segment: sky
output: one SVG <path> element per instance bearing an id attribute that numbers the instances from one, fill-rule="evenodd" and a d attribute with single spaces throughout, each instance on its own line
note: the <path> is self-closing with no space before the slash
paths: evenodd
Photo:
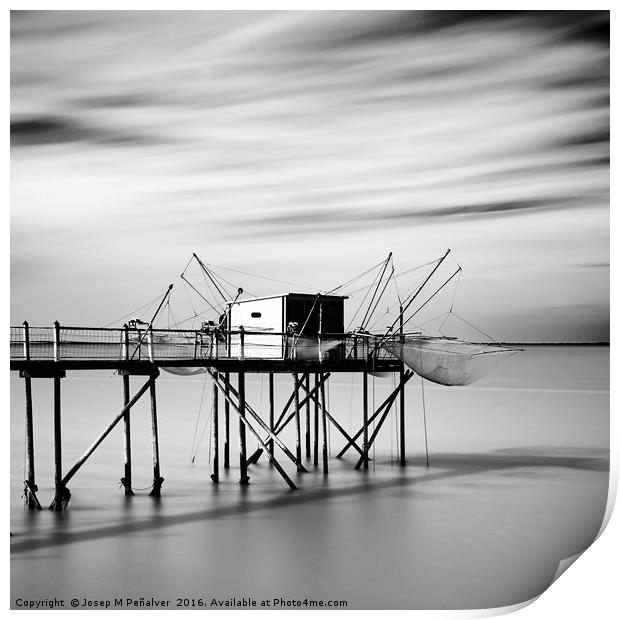
<path id="1" fill-rule="evenodd" d="M 597 341 L 609 339 L 609 20 L 607 12 L 394 11 L 284 12 L 30 11 L 11 14 L 11 323 L 104 326 L 161 294 L 174 282 L 173 303 L 178 316 L 199 302 L 178 278 L 194 251 L 206 262 L 300 284 L 308 290 L 329 290 L 384 259 L 391 250 L 397 272 L 433 260 L 451 248 L 450 261 L 463 267 L 457 290 L 450 285 L 436 300 L 501 341 Z M 287 292 L 297 287 L 221 271 L 256 295 Z"/>

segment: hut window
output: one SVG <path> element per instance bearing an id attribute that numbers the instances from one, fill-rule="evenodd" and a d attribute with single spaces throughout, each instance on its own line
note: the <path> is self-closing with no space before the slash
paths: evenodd
<path id="1" fill-rule="evenodd" d="M 252 312 L 251 315 L 252 318 L 261 318 L 262 315 L 261 312 Z"/>

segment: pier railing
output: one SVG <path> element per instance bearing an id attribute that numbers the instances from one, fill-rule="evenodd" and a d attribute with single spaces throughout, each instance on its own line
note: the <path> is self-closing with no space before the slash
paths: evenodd
<path id="1" fill-rule="evenodd" d="M 10 327 L 10 360 L 41 360 L 50 361 L 73 360 L 147 360 L 158 362 L 169 360 L 259 359 L 338 360 L 363 360 L 370 354 L 379 359 L 394 359 L 391 354 L 382 349 L 375 351 L 377 337 L 352 334 L 324 334 L 312 337 L 269 331 L 234 330 L 222 331 L 121 328 L 99 328 L 62 326 L 57 323 L 50 327 L 33 327 L 26 324 Z"/>

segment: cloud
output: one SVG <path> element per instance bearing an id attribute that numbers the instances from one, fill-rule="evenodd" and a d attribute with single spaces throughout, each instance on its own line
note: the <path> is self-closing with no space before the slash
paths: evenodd
<path id="1" fill-rule="evenodd" d="M 101 127 L 89 126 L 67 118 L 47 116 L 37 116 L 25 118 L 13 119 L 10 126 L 11 145 L 16 147 L 87 142 L 98 144 L 129 145 L 137 145 L 152 144 L 155 140 L 136 134 L 130 134 L 114 130 L 108 130 Z"/>

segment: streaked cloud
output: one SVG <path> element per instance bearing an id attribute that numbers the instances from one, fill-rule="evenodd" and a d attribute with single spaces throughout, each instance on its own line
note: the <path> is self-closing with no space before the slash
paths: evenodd
<path id="1" fill-rule="evenodd" d="M 359 247 L 380 257 L 390 250 L 402 255 L 402 267 L 425 260 L 447 245 L 467 258 L 477 277 L 498 251 L 506 274 L 530 288 L 529 297 L 471 308 L 480 315 L 535 312 L 561 294 L 567 307 L 593 302 L 606 322 L 608 293 L 604 282 L 585 288 L 575 280 L 523 265 L 524 251 L 538 264 L 605 264 L 609 259 L 609 12 L 533 11 L 343 12 L 33 11 L 11 13 L 12 259 L 21 265 L 28 255 L 51 258 L 37 263 L 50 282 L 67 290 L 62 308 L 37 305 L 44 316 L 70 311 L 74 281 L 90 289 L 86 299 L 97 297 L 97 286 L 87 278 L 93 270 L 111 291 L 125 265 L 153 264 L 134 286 L 146 299 L 193 250 L 216 263 L 268 272 L 274 268 L 285 281 L 309 269 L 345 279 L 360 261 Z M 33 290 L 23 269 L 17 269 L 12 282 L 14 320 L 23 320 L 42 293 Z M 112 299 L 92 310 L 110 316 L 119 314 Z M 574 337 L 581 337 L 584 323 L 575 321 Z M 560 291 L 548 284 L 554 279 L 565 287 Z"/>

